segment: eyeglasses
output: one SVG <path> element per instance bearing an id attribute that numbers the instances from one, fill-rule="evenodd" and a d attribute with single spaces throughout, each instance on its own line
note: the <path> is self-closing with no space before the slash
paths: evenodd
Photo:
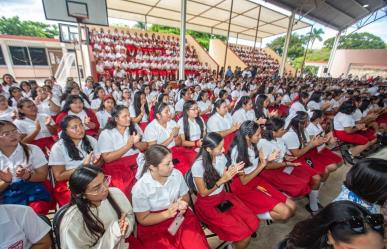
<path id="1" fill-rule="evenodd" d="M 19 133 L 20 132 L 16 129 L 8 131 L 6 131 L 2 132 L 0 135 L 2 137 L 7 137 L 15 135 L 18 135 Z"/>
<path id="2" fill-rule="evenodd" d="M 342 221 L 336 222 L 333 223 L 330 227 L 331 227 L 338 224 L 346 224 L 350 225 L 352 231 L 357 234 L 363 234 L 366 232 L 366 228 L 365 222 L 374 230 L 378 232 L 384 232 L 384 219 L 383 215 L 379 214 L 372 214 L 364 217 L 358 216 L 353 216 L 350 218 Z"/>
<path id="3" fill-rule="evenodd" d="M 104 178 L 103 183 L 99 185 L 100 186 L 96 189 L 90 192 L 89 192 L 85 194 L 93 195 L 97 195 L 103 192 L 110 186 L 111 180 L 111 176 L 109 175 L 105 175 Z"/>
<path id="4" fill-rule="evenodd" d="M 188 110 L 196 111 L 200 109 L 197 107 L 193 107 L 195 108 L 191 108 Z"/>

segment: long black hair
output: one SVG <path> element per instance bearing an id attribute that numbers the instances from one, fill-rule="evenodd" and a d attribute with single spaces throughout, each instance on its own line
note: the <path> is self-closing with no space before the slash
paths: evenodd
<path id="1" fill-rule="evenodd" d="M 185 102 L 183 106 L 183 127 L 185 138 L 185 140 L 190 141 L 190 130 L 188 112 L 189 110 L 196 102 L 192 100 L 189 100 Z M 200 138 L 201 137 L 203 137 L 204 131 L 204 124 L 202 118 L 198 115 L 195 119 L 196 123 L 199 125 L 201 132 Z"/>
<path id="2" fill-rule="evenodd" d="M 206 185 L 207 189 L 210 189 L 214 187 L 216 182 L 222 177 L 220 175 L 214 167 L 213 164 L 212 158 L 210 154 L 207 150 L 208 149 L 213 149 L 217 147 L 221 142 L 224 138 L 219 134 L 215 132 L 210 132 L 203 138 L 202 142 L 203 142 L 195 161 L 201 158 L 202 160 L 203 169 L 204 169 L 203 179 Z"/>
<path id="3" fill-rule="evenodd" d="M 285 121 L 281 118 L 277 117 L 273 117 L 266 121 L 265 128 L 262 134 L 262 138 L 267 139 L 265 140 L 271 141 L 275 139 L 273 135 L 273 132 L 276 132 L 285 126 Z"/>
<path id="4" fill-rule="evenodd" d="M 238 153 L 237 159 L 236 161 L 238 162 L 243 161 L 245 164 L 245 168 L 252 166 L 253 166 L 252 163 L 249 158 L 248 151 L 248 144 L 246 140 L 245 136 L 252 137 L 257 131 L 260 127 L 256 122 L 249 120 L 247 120 L 241 124 L 240 128 L 237 132 L 231 146 L 232 149 L 229 151 L 230 155 L 234 148 L 236 148 Z M 258 152 L 256 144 L 252 144 L 252 147 L 255 154 L 255 157 L 258 157 Z"/>
<path id="5" fill-rule="evenodd" d="M 138 91 L 134 94 L 133 105 L 136 117 L 141 114 L 141 97 L 142 95 L 146 96 L 144 92 L 142 91 Z M 147 101 L 146 101 L 144 106 L 145 112 L 149 117 L 149 109 Z"/>
<path id="6" fill-rule="evenodd" d="M 306 127 L 301 127 L 303 123 L 308 121 L 308 117 L 309 117 L 307 113 L 302 111 L 297 111 L 296 116 L 293 117 L 289 124 L 287 128 L 289 130 L 291 127 L 293 130 L 297 135 L 299 141 L 300 147 L 301 148 L 306 145 L 307 141 L 307 139 L 304 132 Z"/>
<path id="7" fill-rule="evenodd" d="M 86 110 L 86 107 L 85 107 L 83 99 L 79 96 L 75 95 L 69 95 L 66 99 L 65 103 L 62 110 L 63 112 L 67 112 L 70 111 L 70 105 L 76 101 L 74 100 L 80 100 L 82 102 L 83 106 L 83 110 L 87 111 Z"/>
<path id="8" fill-rule="evenodd" d="M 100 86 L 98 86 L 94 89 L 93 94 L 92 100 L 93 98 L 93 100 L 99 98 L 98 93 L 101 89 L 102 90 L 105 92 L 104 88 Z"/>
<path id="9" fill-rule="evenodd" d="M 201 90 L 198 96 L 197 101 L 204 101 L 202 99 L 203 97 L 207 92 L 208 91 L 202 90 Z"/>
<path id="10" fill-rule="evenodd" d="M 242 96 L 237 102 L 237 103 L 234 108 L 232 112 L 233 115 L 237 110 L 239 110 L 241 107 L 242 109 L 242 106 L 247 104 L 251 99 L 249 96 Z"/>
<path id="11" fill-rule="evenodd" d="M 350 224 L 342 221 L 349 220 L 354 217 L 360 217 L 364 220 L 366 216 L 371 215 L 366 209 L 355 203 L 348 201 L 337 201 L 329 204 L 316 215 L 311 218 L 305 220 L 297 223 L 294 227 L 292 231 L 288 234 L 286 239 L 281 242 L 278 249 L 326 249 L 333 248 L 328 243 L 328 233 L 330 232 L 335 241 L 350 243 L 352 238 L 359 234 L 352 230 Z M 383 238 L 383 232 L 374 231 L 379 233 Z M 368 228 L 367 226 L 366 232 L 373 228 Z"/>
<path id="12" fill-rule="evenodd" d="M 349 115 L 353 114 L 356 110 L 355 104 L 354 104 L 353 100 L 349 99 L 351 100 L 347 100 L 342 103 L 339 108 L 338 112 L 339 112 Z"/>
<path id="13" fill-rule="evenodd" d="M 71 96 L 71 92 L 73 88 L 71 87 L 67 87 L 69 88 L 66 88 L 65 92 L 62 96 L 61 98 L 61 102 L 63 101 L 67 101 L 68 97 Z M 79 97 L 81 97 L 83 103 L 84 102 L 85 102 L 89 104 L 90 105 L 91 103 L 88 96 L 77 87 L 79 91 Z"/>
<path id="14" fill-rule="evenodd" d="M 81 119 L 77 116 L 73 115 L 67 115 L 60 123 L 61 129 L 62 131 L 60 137 L 63 140 L 64 146 L 66 149 L 67 153 L 71 159 L 76 161 L 84 159 L 83 155 L 82 154 L 77 147 L 73 141 L 69 136 L 66 131 L 70 121 L 77 119 L 78 120 L 82 123 Z M 87 154 L 92 153 L 93 149 L 89 140 L 86 134 L 86 132 L 84 136 L 82 139 L 82 143 L 81 147 Z"/>
<path id="15" fill-rule="evenodd" d="M 31 99 L 24 97 L 20 99 L 17 103 L 17 110 L 18 108 L 17 115 L 17 119 L 20 119 L 21 120 L 25 118 L 25 115 L 21 110 L 25 104 L 29 103 L 33 103 L 35 105 L 33 101 Z"/>
<path id="16" fill-rule="evenodd" d="M 154 144 L 156 145 L 152 145 L 145 151 L 144 156 L 144 158 L 145 162 L 141 173 L 141 176 L 149 169 L 151 165 L 155 166 L 156 167 L 161 163 L 165 156 L 166 156 L 172 152 L 166 147 L 166 146 L 158 144 Z"/>
<path id="17" fill-rule="evenodd" d="M 223 99 L 219 99 L 215 101 L 213 110 L 212 111 L 210 115 L 210 116 L 214 115 L 217 111 L 218 107 L 219 109 L 220 107 L 223 103 L 225 103 L 227 102 Z"/>
<path id="18" fill-rule="evenodd" d="M 255 112 L 256 118 L 267 118 L 264 112 L 264 102 L 269 98 L 266 95 L 262 94 L 260 94 L 257 98 L 256 102 L 255 103 Z"/>
<path id="19" fill-rule="evenodd" d="M 105 227 L 101 220 L 91 210 L 92 204 L 84 195 L 88 185 L 99 175 L 97 174 L 102 174 L 101 168 L 89 165 L 85 167 L 80 167 L 76 169 L 70 177 L 69 182 L 69 187 L 71 194 L 70 206 L 76 205 L 82 216 L 85 225 L 92 238 L 95 240 L 93 246 L 98 243 L 98 240 L 102 237 L 105 232 Z M 117 216 L 117 219 L 120 219 L 122 212 L 118 204 L 109 193 L 107 197 L 109 202 L 113 208 Z"/>
<path id="20" fill-rule="evenodd" d="M 314 91 L 316 92 L 313 92 L 309 99 L 308 104 L 311 101 L 313 101 L 317 103 L 320 103 L 321 102 L 322 92 L 318 91 Z"/>
<path id="21" fill-rule="evenodd" d="M 30 150 L 27 144 L 20 142 L 19 143 L 23 150 L 23 156 L 25 160 L 26 158 L 26 162 L 29 162 L 30 156 Z M 11 126 L 15 129 L 17 129 L 16 125 L 12 122 L 5 120 L 0 120 L 0 128 L 7 125 Z"/>
<path id="22" fill-rule="evenodd" d="M 306 92 L 300 91 L 302 92 L 299 92 L 298 96 L 299 98 L 294 102 L 298 102 L 301 103 L 306 109 L 306 104 L 308 103 L 304 102 L 304 98 L 305 99 L 309 97 L 309 94 Z"/>
<path id="23" fill-rule="evenodd" d="M 117 124 L 116 119 L 120 114 L 122 110 L 127 109 L 129 108 L 123 105 L 118 105 L 114 107 L 111 113 L 111 117 L 107 123 L 105 127 L 105 129 L 111 130 L 117 127 Z M 134 133 L 136 134 L 138 133 L 133 122 L 130 122 L 129 128 L 128 132 L 130 136 L 131 135 Z"/>
<path id="24" fill-rule="evenodd" d="M 379 205 L 384 205 L 387 199 L 387 160 L 372 158 L 367 158 L 369 159 L 364 159 L 356 163 L 350 170 L 347 174 L 344 183 L 346 187 L 357 195 L 364 200 L 370 203 L 375 203 Z"/>

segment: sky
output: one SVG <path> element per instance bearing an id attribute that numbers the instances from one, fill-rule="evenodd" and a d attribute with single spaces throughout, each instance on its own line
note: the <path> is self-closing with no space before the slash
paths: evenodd
<path id="1" fill-rule="evenodd" d="M 58 23 L 54 21 L 47 21 L 45 18 L 42 2 L 42 0 L 0 0 L 0 8 L 2 11 L 0 15 L 7 17 L 18 16 L 22 20 L 27 20 L 38 21 L 53 24 Z M 387 44 L 387 18 L 384 18 L 359 30 L 358 32 L 369 32 L 382 38 Z M 313 49 L 317 49 L 323 47 L 323 42 L 325 40 L 336 35 L 337 31 L 309 20 L 305 20 L 312 25 L 313 23 L 316 28 L 322 28 L 326 32 L 322 36 L 323 40 L 322 42 L 316 40 L 313 46 Z M 263 0 L 251 0 L 285 14 L 289 15 L 289 11 L 283 9 L 268 3 Z M 136 23 L 134 22 L 117 19 L 109 18 L 109 24 L 126 24 L 132 26 Z M 265 47 L 265 45 L 273 40 L 277 37 L 284 34 L 263 39 L 262 47 Z M 309 32 L 311 28 L 306 28 L 295 32 L 299 34 L 305 34 Z M 237 43 L 250 45 L 254 42 L 245 41 L 239 39 Z M 236 43 L 236 38 L 230 38 L 230 42 Z M 347 33 L 351 32 L 355 28 L 349 28 Z"/>

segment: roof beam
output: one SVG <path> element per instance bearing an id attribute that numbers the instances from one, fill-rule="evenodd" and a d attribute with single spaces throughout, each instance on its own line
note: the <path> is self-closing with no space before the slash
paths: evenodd
<path id="1" fill-rule="evenodd" d="M 355 20 L 356 20 L 355 18 L 344 11 L 339 9 L 326 1 L 322 2 L 323 6 L 324 4 L 333 9 L 337 11 L 346 16 L 354 21 Z"/>
<path id="2" fill-rule="evenodd" d="M 212 6 L 198 14 L 199 15 L 195 15 L 191 18 L 186 21 L 188 22 L 197 17 L 201 17 L 201 15 L 207 12 L 215 7 L 216 7 L 220 4 L 226 1 L 227 0 L 221 0 L 221 1 L 216 4 L 217 5 Z M 209 6 L 207 5 L 206 5 L 207 7 Z M 195 1 L 190 1 L 193 2 Z"/>

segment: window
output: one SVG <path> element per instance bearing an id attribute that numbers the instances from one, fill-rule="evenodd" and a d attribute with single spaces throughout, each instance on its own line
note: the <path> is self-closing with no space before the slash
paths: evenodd
<path id="1" fill-rule="evenodd" d="M 12 59 L 13 65 L 30 65 L 30 62 L 28 54 L 27 49 L 26 47 L 20 47 L 10 46 L 9 48 Z"/>
<path id="2" fill-rule="evenodd" d="M 29 50 L 32 63 L 32 65 L 43 66 L 41 65 L 45 66 L 48 65 L 47 57 L 46 52 L 47 51 L 43 48 L 31 48 L 30 46 Z"/>
<path id="3" fill-rule="evenodd" d="M 4 57 L 3 52 L 0 46 L 0 65 L 6 65 Z"/>

